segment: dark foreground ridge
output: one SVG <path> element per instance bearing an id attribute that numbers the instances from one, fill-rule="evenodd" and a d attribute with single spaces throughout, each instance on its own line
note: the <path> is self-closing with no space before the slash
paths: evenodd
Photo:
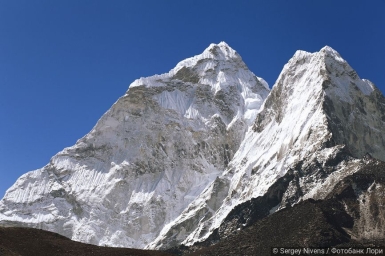
<path id="1" fill-rule="evenodd" d="M 0 227 L 0 256 L 76 256 L 124 256 L 163 256 L 172 255 L 165 252 L 159 251 L 142 250 L 134 249 L 120 248 L 102 247 L 73 241 L 65 237 L 55 233 L 37 229 L 30 228 L 8 227 L 9 228 Z"/>

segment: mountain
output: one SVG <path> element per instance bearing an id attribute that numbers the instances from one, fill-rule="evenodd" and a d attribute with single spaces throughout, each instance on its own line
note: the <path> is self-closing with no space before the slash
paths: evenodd
<path id="1" fill-rule="evenodd" d="M 314 54 L 298 50 L 284 67 L 256 119 L 252 128 L 247 131 L 245 137 L 226 170 L 198 197 L 183 212 L 172 225 L 165 226 L 158 238 L 147 248 L 158 248 L 163 249 L 180 244 L 191 246 L 195 244 L 212 244 L 249 226 L 256 221 L 282 209 L 309 198 L 322 199 L 335 187 L 338 181 L 362 168 L 366 164 L 359 161 L 367 154 L 385 162 L 385 100 L 382 94 L 370 81 L 360 79 L 357 74 L 335 50 L 327 46 Z"/>
<path id="2" fill-rule="evenodd" d="M 56 232 L 77 241 L 100 245 L 137 248 L 143 248 L 155 239 L 163 228 L 173 222 L 196 197 L 225 170 L 239 147 L 247 130 L 251 127 L 258 111 L 270 91 L 266 82 L 249 71 L 239 55 L 225 43 L 217 44 L 212 44 L 201 54 L 180 62 L 176 67 L 165 74 L 139 79 L 133 82 L 126 93 L 104 114 L 91 131 L 73 146 L 65 149 L 53 157 L 47 165 L 38 170 L 27 173 L 19 178 L 0 202 L 0 223 L 4 226 L 21 226 L 34 227 Z"/>
<path id="3" fill-rule="evenodd" d="M 153 249 L 168 249 L 188 246 L 193 250 L 217 243 L 222 244 L 251 233 L 258 224 L 259 236 L 276 220 L 290 221 L 296 216 L 311 214 L 319 223 L 309 223 L 311 228 L 331 231 L 325 237 L 316 235 L 309 245 L 352 241 L 384 240 L 383 179 L 385 156 L 385 98 L 372 82 L 361 78 L 335 50 L 327 46 L 314 54 L 298 50 L 284 67 L 271 91 L 266 82 L 249 71 L 239 55 L 223 42 L 210 45 L 203 53 L 183 61 L 168 73 L 135 80 L 127 92 L 102 117 L 91 131 L 74 145 L 60 152 L 43 168 L 26 174 L 19 178 L 0 202 L 0 224 L 4 226 L 30 226 L 56 232 L 78 241 L 100 245 Z M 303 238 L 304 230 L 298 229 L 291 233 L 292 238 Z M 290 223 L 282 223 L 283 227 L 290 227 Z"/>

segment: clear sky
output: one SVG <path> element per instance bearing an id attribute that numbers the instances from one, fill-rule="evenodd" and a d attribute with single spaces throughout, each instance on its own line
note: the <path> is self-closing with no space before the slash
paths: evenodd
<path id="1" fill-rule="evenodd" d="M 0 199 L 19 176 L 29 171 L 40 168 L 47 164 L 52 156 L 64 148 L 72 145 L 80 138 L 90 131 L 97 121 L 119 97 L 123 95 L 132 81 L 138 78 L 167 72 L 183 59 L 199 54 L 211 43 L 226 42 L 240 54 L 247 65 L 256 75 L 262 77 L 272 86 L 284 65 L 298 49 L 315 52 L 327 44 L 338 51 L 358 73 L 360 77 L 372 80 L 384 93 L 385 89 L 385 0 L 358 1 L 350 0 L 270 0 L 262 1 L 242 0 L 238 1 L 210 0 L 119 1 L 77 0 L 56 1 L 48 0 L 0 0 L 0 178 Z"/>

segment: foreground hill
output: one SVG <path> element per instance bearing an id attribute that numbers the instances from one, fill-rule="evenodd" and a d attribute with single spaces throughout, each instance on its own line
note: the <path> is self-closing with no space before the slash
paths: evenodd
<path id="1" fill-rule="evenodd" d="M 155 251 L 134 249 L 118 248 L 102 247 L 73 241 L 61 235 L 52 232 L 31 228 L 9 227 L 0 227 L 0 255 L 3 256 L 60 256 L 71 256 L 75 255 L 80 256 L 86 256 L 90 255 L 95 256 L 126 256 L 130 255 L 135 256 L 166 256 L 171 254 L 159 251 Z"/>

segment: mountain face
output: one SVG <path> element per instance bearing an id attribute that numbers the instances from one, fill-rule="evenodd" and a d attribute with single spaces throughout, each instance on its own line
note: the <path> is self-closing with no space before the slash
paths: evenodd
<path id="1" fill-rule="evenodd" d="M 257 220 L 265 217 L 276 211 L 308 198 L 323 199 L 339 180 L 360 169 L 359 159 L 369 154 L 385 162 L 385 128 L 384 124 L 385 100 L 381 93 L 369 81 L 360 79 L 356 73 L 338 53 L 329 47 L 324 47 L 320 52 L 312 53 L 297 51 L 285 66 L 258 114 L 252 128 L 248 130 L 238 150 L 227 168 L 176 220 L 174 225 L 168 225 L 148 248 L 166 248 L 171 245 L 175 246 L 181 243 L 189 246 L 206 241 L 215 242 L 250 225 Z"/>
<path id="2" fill-rule="evenodd" d="M 155 239 L 163 227 L 170 223 L 211 183 L 225 170 L 238 149 L 247 130 L 252 124 L 259 109 L 269 92 L 269 88 L 266 82 L 249 71 L 239 55 L 224 42 L 217 45 L 212 44 L 201 54 L 178 63 L 169 73 L 136 80 L 131 84 L 127 93 L 116 102 L 101 118 L 88 134 L 76 142 L 74 146 L 67 148 L 55 155 L 44 168 L 22 175 L 8 191 L 0 203 L 0 222 L 4 225 L 30 226 L 56 232 L 75 240 L 93 244 L 126 247 L 143 248 Z"/>
<path id="3" fill-rule="evenodd" d="M 74 145 L 60 152 L 43 168 L 26 174 L 19 178 L 0 202 L 0 224 L 37 227 L 59 233 L 78 241 L 103 245 L 158 249 L 165 249 L 183 244 L 187 246 L 212 244 L 235 235 L 258 222 L 284 212 L 291 207 L 309 199 L 320 200 L 339 199 L 334 203 L 344 206 L 345 215 L 353 219 L 347 227 L 350 233 L 340 235 L 362 239 L 383 239 L 385 213 L 381 207 L 383 194 L 382 177 L 363 172 L 369 167 L 384 172 L 385 150 L 385 99 L 381 93 L 370 81 L 360 79 L 357 74 L 335 50 L 326 46 L 314 54 L 298 50 L 285 66 L 270 92 L 266 82 L 249 71 L 239 55 L 224 42 L 211 45 L 201 54 L 183 61 L 168 73 L 139 79 L 132 83 L 126 94 L 118 100 L 89 133 Z"/>

